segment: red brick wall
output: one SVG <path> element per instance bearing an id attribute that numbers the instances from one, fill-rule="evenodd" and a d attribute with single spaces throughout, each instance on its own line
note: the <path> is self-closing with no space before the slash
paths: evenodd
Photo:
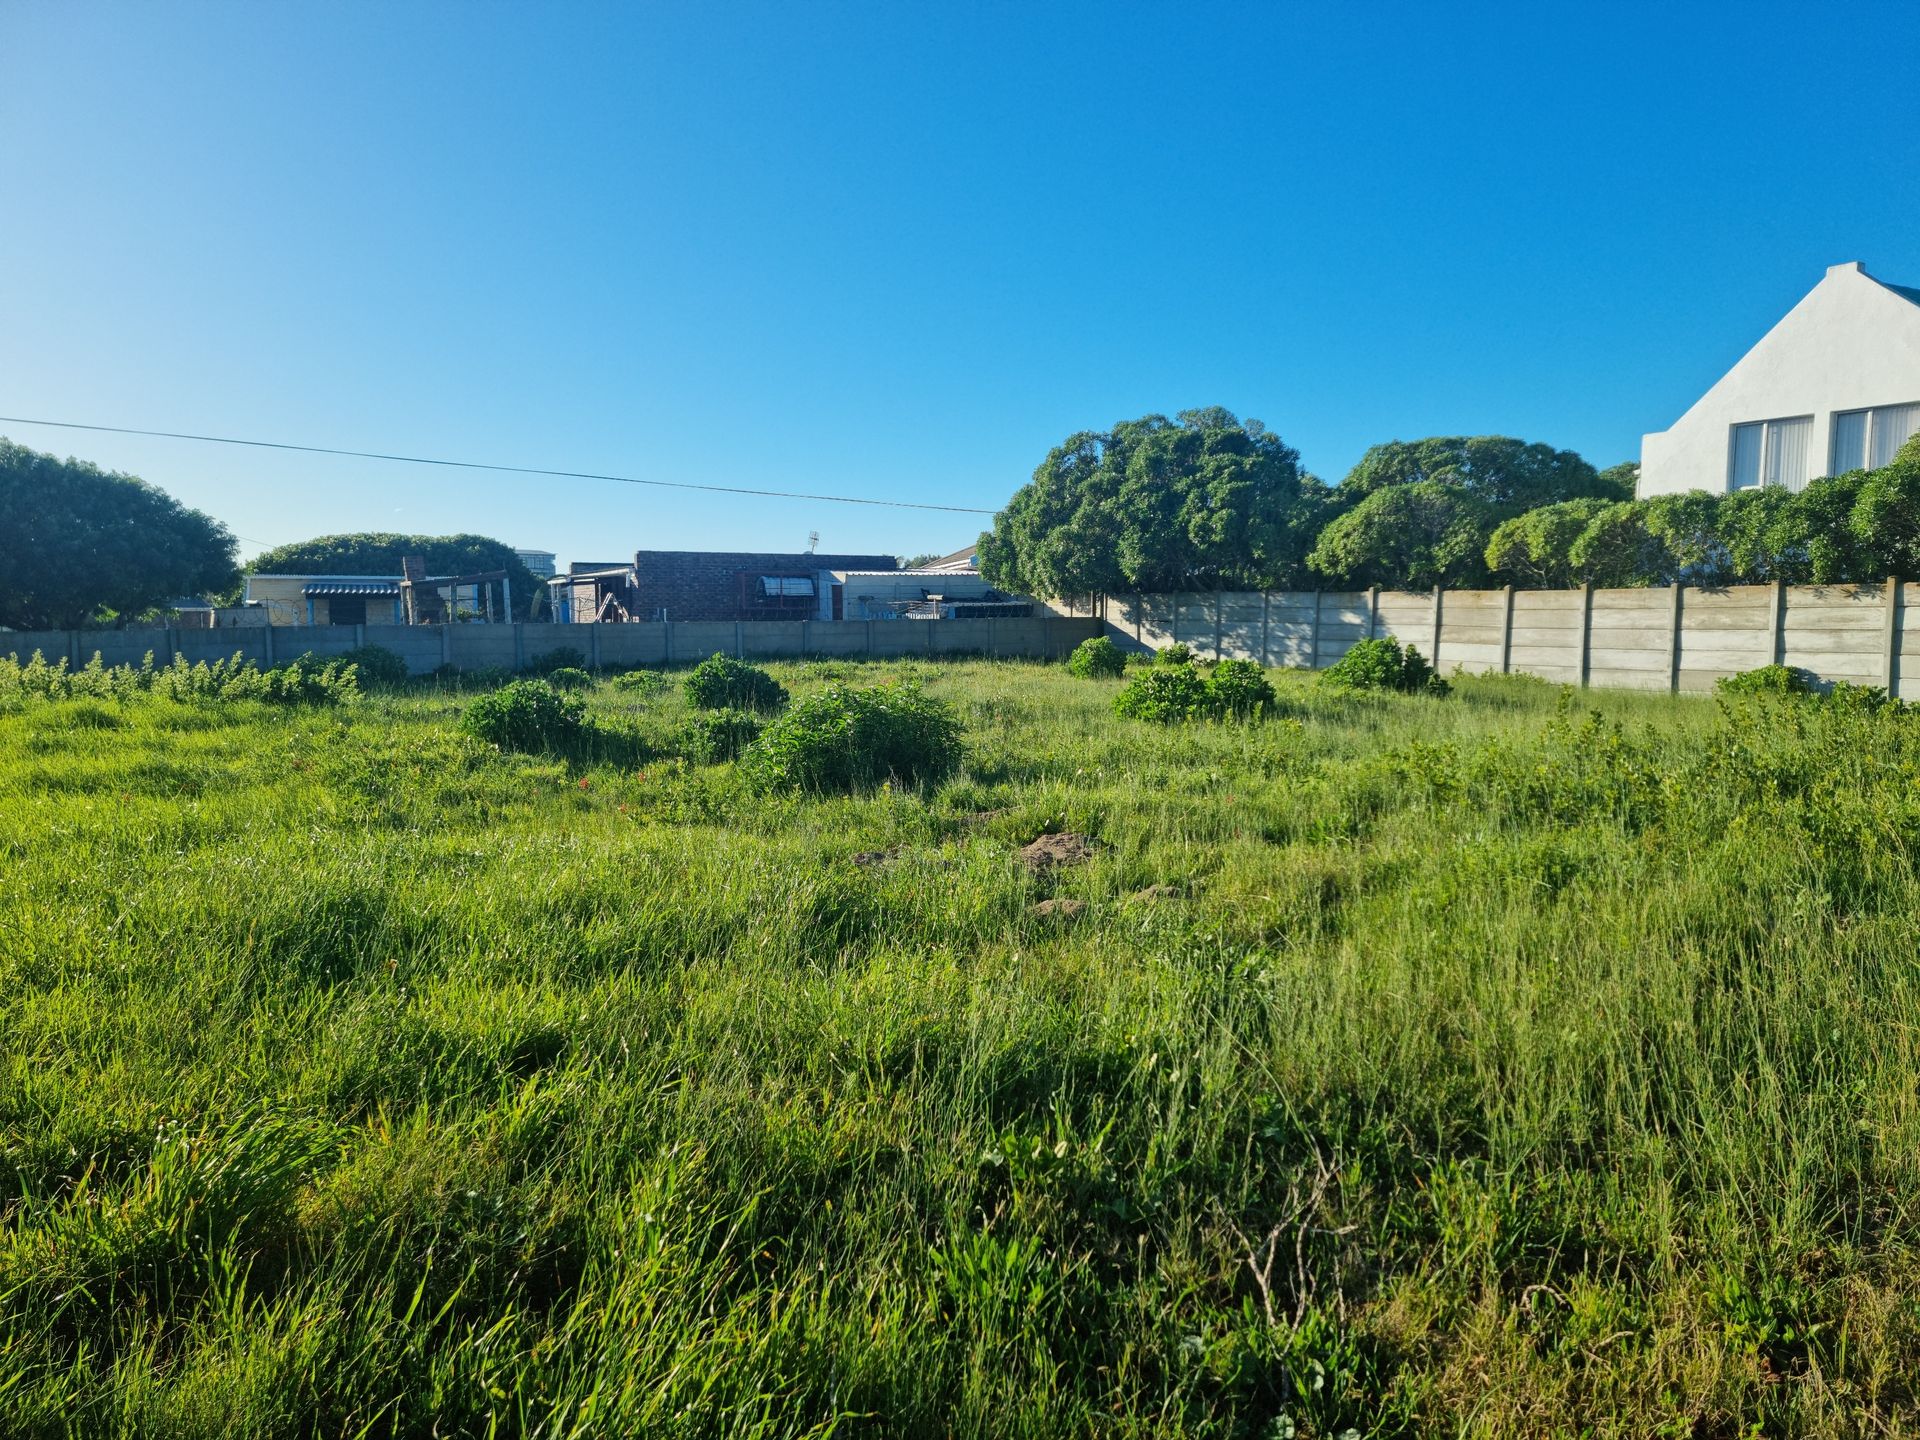
<path id="1" fill-rule="evenodd" d="M 634 620 L 651 621 L 664 609 L 669 620 L 727 620 L 763 618 L 767 612 L 741 608 L 739 574 L 813 576 L 825 570 L 891 570 L 897 568 L 897 558 L 890 555 L 867 555 L 731 552 L 670 552 L 640 551 L 635 554 L 636 583 L 631 606 Z"/>

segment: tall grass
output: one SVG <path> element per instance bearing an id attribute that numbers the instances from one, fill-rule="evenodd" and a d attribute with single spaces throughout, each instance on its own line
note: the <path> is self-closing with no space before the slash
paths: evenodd
<path id="1" fill-rule="evenodd" d="M 0 1433 L 27 1436 L 1621 1435 L 1910 1434 L 1920 1371 L 1920 968 L 1915 965 L 1920 719 L 1790 700 L 1567 695 L 1531 681 L 1463 680 L 1451 699 L 1341 695 L 1284 674 L 1267 724 L 1157 727 L 1115 717 L 1110 688 L 1033 665 L 836 667 L 917 676 L 967 723 L 967 764 L 936 789 L 766 795 L 673 753 L 690 717 L 680 694 L 601 688 L 587 698 L 604 748 L 506 755 L 458 732 L 459 694 L 380 695 L 331 711 L 129 695 L 15 704 L 0 723 Z M 1015 852 L 1045 829 L 1091 834 L 1090 863 L 1034 873 Z M 799 698 L 829 672 L 778 667 Z M 1071 920 L 1033 908 L 1053 896 L 1087 902 Z"/>

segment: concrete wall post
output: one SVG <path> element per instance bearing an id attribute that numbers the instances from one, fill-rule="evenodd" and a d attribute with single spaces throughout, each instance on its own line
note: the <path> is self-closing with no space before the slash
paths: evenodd
<path id="1" fill-rule="evenodd" d="M 1784 622 L 1787 597 L 1785 581 L 1776 579 L 1773 583 L 1773 593 L 1769 624 L 1769 664 L 1780 665 L 1785 664 L 1785 647 Z"/>
<path id="2" fill-rule="evenodd" d="M 1671 587 L 1670 602 L 1668 659 L 1669 663 L 1669 693 L 1678 693 L 1679 687 L 1683 642 L 1684 585 L 1676 583 Z"/>
<path id="3" fill-rule="evenodd" d="M 1883 665 L 1884 685 L 1890 697 L 1896 695 L 1899 682 L 1899 656 L 1901 611 L 1903 598 L 1903 582 L 1897 577 L 1889 577 L 1885 584 L 1883 640 L 1884 648 Z"/>
<path id="4" fill-rule="evenodd" d="M 1443 588 L 1437 584 L 1432 589 L 1432 601 L 1431 628 L 1432 634 L 1430 658 L 1435 674 L 1439 673 L 1441 660 L 1440 655 L 1443 618 Z"/>
<path id="5" fill-rule="evenodd" d="M 1511 584 L 1504 586 L 1501 655 L 1501 674 L 1510 674 L 1513 624 L 1515 609 L 1515 587 Z"/>
<path id="6" fill-rule="evenodd" d="M 1591 629 L 1594 589 L 1592 581 L 1588 580 L 1583 584 L 1581 611 L 1579 657 L 1578 667 L 1580 688 L 1588 687 L 1590 678 L 1591 642 Z"/>

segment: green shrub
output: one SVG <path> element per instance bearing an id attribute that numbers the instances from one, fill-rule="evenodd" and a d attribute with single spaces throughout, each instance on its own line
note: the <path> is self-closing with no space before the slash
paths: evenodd
<path id="1" fill-rule="evenodd" d="M 1352 690 L 1383 690 L 1406 693 L 1448 694 L 1451 687 L 1434 672 L 1429 662 L 1411 645 L 1402 647 L 1393 636 L 1359 640 L 1340 660 L 1321 673 L 1321 681 L 1336 688 Z"/>
<path id="2" fill-rule="evenodd" d="M 410 677 L 406 661 L 394 651 L 378 645 L 362 645 L 335 657 L 338 661 L 354 665 L 357 669 L 360 683 L 364 686 L 392 688 L 404 685 Z"/>
<path id="3" fill-rule="evenodd" d="M 719 709 L 699 715 L 688 725 L 684 747 L 690 758 L 704 764 L 716 764 L 737 759 L 762 733 L 762 722 L 753 714 L 735 709 Z"/>
<path id="4" fill-rule="evenodd" d="M 771 724 L 742 755 L 742 766 L 758 788 L 821 791 L 848 790 L 890 781 L 908 785 L 937 781 L 952 772 L 962 760 L 961 727 L 951 708 L 908 681 L 860 690 L 835 682 L 804 698 Z"/>
<path id="5" fill-rule="evenodd" d="M 530 661 L 526 667 L 528 672 L 536 675 L 549 676 L 562 669 L 587 670 L 590 662 L 588 656 L 578 648 L 570 646 L 560 646 L 546 652 Z"/>
<path id="6" fill-rule="evenodd" d="M 247 666 L 222 688 L 222 698 L 256 698 L 272 704 L 299 704 L 322 705 L 345 703 L 358 698 L 360 692 L 358 667 L 343 657 L 323 660 L 309 653 L 282 667 L 262 672 Z"/>
<path id="7" fill-rule="evenodd" d="M 590 688 L 593 683 L 593 676 L 584 669 L 573 667 L 561 667 L 548 673 L 546 677 L 548 683 L 559 689 L 572 691 Z"/>
<path id="8" fill-rule="evenodd" d="M 1206 685 L 1210 707 L 1216 716 L 1246 719 L 1263 714 L 1275 703 L 1276 695 L 1262 668 L 1251 660 L 1230 659 L 1219 662 L 1207 678 Z"/>
<path id="9" fill-rule="evenodd" d="M 1115 699 L 1114 710 L 1123 717 L 1165 724 L 1205 718 L 1213 712 L 1213 702 L 1206 682 L 1192 665 L 1158 663 L 1133 677 Z"/>
<path id="10" fill-rule="evenodd" d="M 1083 641 L 1070 655 L 1066 668 L 1074 676 L 1085 679 L 1116 678 L 1124 674 L 1127 658 L 1125 653 L 1108 638 L 1101 636 Z"/>
<path id="11" fill-rule="evenodd" d="M 717 652 L 712 657 L 699 663 L 686 677 L 683 688 L 690 703 L 701 709 L 737 709 L 764 712 L 778 710 L 788 699 L 787 691 L 763 669 Z"/>
<path id="12" fill-rule="evenodd" d="M 1900 707 L 1902 703 L 1892 699 L 1885 688 L 1842 681 L 1835 681 L 1824 696 L 1824 703 L 1833 709 L 1857 712 L 1873 712 L 1889 706 Z"/>
<path id="13" fill-rule="evenodd" d="M 667 684 L 666 676 L 657 671 L 642 669 L 637 669 L 614 676 L 611 683 L 616 690 L 649 697 L 663 693 Z"/>
<path id="14" fill-rule="evenodd" d="M 1817 678 L 1804 669 L 1775 664 L 1756 668 L 1720 678 L 1716 682 L 1716 689 L 1724 693 L 1739 694 L 1801 695 L 1818 693 Z"/>
<path id="15" fill-rule="evenodd" d="M 1178 666 L 1189 666 L 1194 663 L 1195 657 L 1190 647 L 1183 642 L 1175 642 L 1155 654 L 1153 663 L 1161 665 Z"/>
<path id="16" fill-rule="evenodd" d="M 584 701 L 566 695 L 541 679 L 519 679 L 475 700 L 461 716 L 461 727 L 468 733 L 503 750 L 534 751 L 561 747 L 580 738 L 586 729 Z"/>

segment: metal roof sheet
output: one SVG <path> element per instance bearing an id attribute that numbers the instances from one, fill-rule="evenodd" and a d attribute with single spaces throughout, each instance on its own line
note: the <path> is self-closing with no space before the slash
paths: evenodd
<path id="1" fill-rule="evenodd" d="M 397 597 L 401 593 L 398 582 L 361 581 L 355 582 L 332 582 L 322 581 L 310 583 L 302 587 L 302 594 L 309 596 L 366 596 Z"/>

